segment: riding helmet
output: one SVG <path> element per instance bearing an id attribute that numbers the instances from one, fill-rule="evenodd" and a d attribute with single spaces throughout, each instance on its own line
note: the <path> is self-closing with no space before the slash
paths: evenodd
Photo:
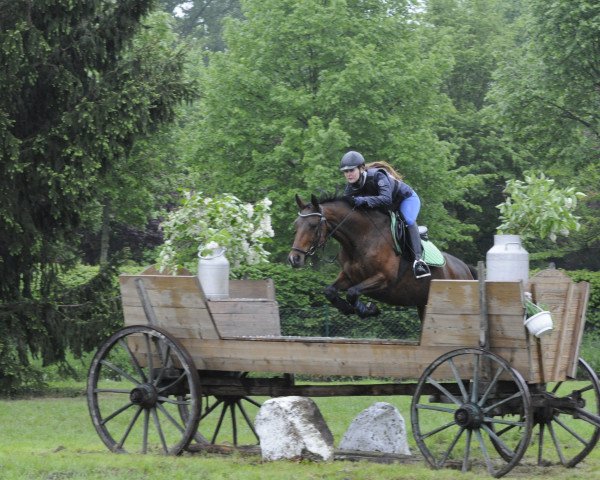
<path id="1" fill-rule="evenodd" d="M 355 168 L 365 164 L 364 156 L 358 152 L 354 151 L 348 151 L 342 158 L 340 164 L 340 170 L 342 171 L 351 170 Z"/>

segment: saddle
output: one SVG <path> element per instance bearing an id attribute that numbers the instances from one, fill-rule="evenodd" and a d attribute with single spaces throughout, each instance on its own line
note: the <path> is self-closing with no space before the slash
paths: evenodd
<path id="1" fill-rule="evenodd" d="M 409 237 L 406 231 L 406 224 L 400 213 L 396 211 L 390 211 L 391 225 L 391 231 L 393 240 L 394 250 L 397 256 L 401 255 L 409 260 L 415 260 L 410 248 L 406 248 L 409 241 Z M 445 265 L 445 258 L 437 247 L 429 240 L 427 227 L 419 225 L 418 227 L 423 253 L 423 260 L 430 266 L 440 267 Z"/>

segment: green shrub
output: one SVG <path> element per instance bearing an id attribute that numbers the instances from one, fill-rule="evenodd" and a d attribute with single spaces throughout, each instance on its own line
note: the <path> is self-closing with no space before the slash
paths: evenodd
<path id="1" fill-rule="evenodd" d="M 282 330 L 283 335 L 306 336 L 340 336 L 352 338 L 417 338 L 420 331 L 420 323 L 415 308 L 400 308 L 383 304 L 378 304 L 381 310 L 380 316 L 362 319 L 355 315 L 346 316 L 337 311 L 324 296 L 323 291 L 325 287 L 333 282 L 338 272 L 331 267 L 318 270 L 313 268 L 293 269 L 285 264 L 265 264 L 239 267 L 232 270 L 232 277 L 257 279 L 272 278 L 275 284 L 276 296 L 279 305 Z"/>

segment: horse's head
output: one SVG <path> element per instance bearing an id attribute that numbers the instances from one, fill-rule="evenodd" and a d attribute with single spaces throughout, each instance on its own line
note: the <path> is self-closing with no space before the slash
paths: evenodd
<path id="1" fill-rule="evenodd" d="M 311 203 L 305 204 L 297 194 L 295 197 L 299 210 L 298 217 L 295 222 L 295 236 L 292 249 L 288 256 L 288 261 L 292 267 L 297 268 L 304 266 L 306 257 L 312 255 L 317 249 L 324 244 L 327 238 L 327 221 L 315 195 L 311 196 Z"/>

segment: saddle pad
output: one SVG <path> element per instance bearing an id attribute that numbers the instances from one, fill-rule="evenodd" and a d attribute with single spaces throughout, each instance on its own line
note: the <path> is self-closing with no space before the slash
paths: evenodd
<path id="1" fill-rule="evenodd" d="M 445 265 L 445 258 L 437 247 L 430 241 L 426 240 L 422 240 L 423 255 L 423 259 L 428 265 L 433 266 L 440 267 Z"/>

